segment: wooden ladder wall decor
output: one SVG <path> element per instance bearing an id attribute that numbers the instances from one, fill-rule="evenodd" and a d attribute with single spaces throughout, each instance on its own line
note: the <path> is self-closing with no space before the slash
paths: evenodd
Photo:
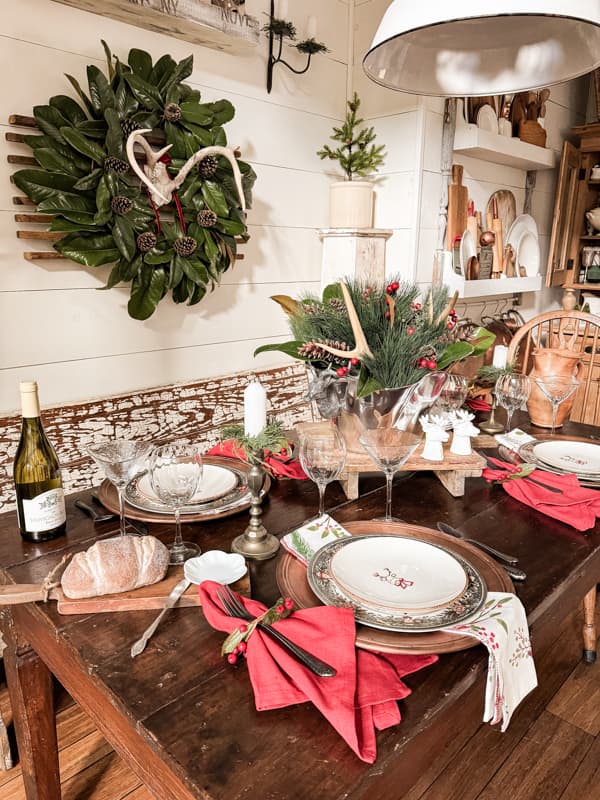
<path id="1" fill-rule="evenodd" d="M 34 202 L 23 195 L 16 195 L 11 198 L 14 205 L 27 207 L 31 209 L 22 213 L 15 213 L 14 218 L 17 223 L 24 223 L 38 225 L 48 225 L 55 219 L 54 215 L 38 213 Z M 17 228 L 16 235 L 19 239 L 41 242 L 53 243 L 64 237 L 67 233 L 33 229 L 21 229 Z M 27 261 L 45 260 L 69 260 L 53 249 L 26 251 L 22 254 Z M 9 125 L 21 128 L 27 128 L 39 130 L 34 117 L 17 114 L 11 114 L 8 119 Z M 8 154 L 6 162 L 19 168 L 40 166 L 34 157 L 14 154 Z M 5 134 L 6 142 L 24 144 L 24 134 L 10 131 Z M 154 136 L 147 136 L 147 141 L 152 145 L 164 146 L 164 140 Z M 136 155 L 139 162 L 143 164 L 146 160 L 145 155 L 141 153 Z M 236 261 L 244 259 L 244 253 L 236 253 Z M 235 152 L 236 158 L 241 157 L 241 152 L 236 147 Z M 238 237 L 235 243 L 243 245 L 243 239 Z"/>

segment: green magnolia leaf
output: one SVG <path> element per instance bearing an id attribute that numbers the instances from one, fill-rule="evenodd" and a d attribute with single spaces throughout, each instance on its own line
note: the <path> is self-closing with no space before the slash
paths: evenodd
<path id="1" fill-rule="evenodd" d="M 62 127 L 61 133 L 66 141 L 76 150 L 84 155 L 88 156 L 93 161 L 98 164 L 102 164 L 107 155 L 104 149 L 81 133 L 80 131 L 70 127 Z"/>
<path id="2" fill-rule="evenodd" d="M 35 157 L 40 165 L 51 172 L 56 172 L 74 176 L 78 179 L 84 175 L 86 170 L 82 170 L 73 160 L 64 156 L 55 150 L 48 148 L 37 148 L 35 151 Z"/>
<path id="3" fill-rule="evenodd" d="M 145 256 L 143 258 L 145 264 L 153 266 L 158 265 L 162 265 L 171 262 L 173 255 L 171 252 L 157 252 L 152 251 L 143 255 Z"/>
<path id="4" fill-rule="evenodd" d="M 138 106 L 136 99 L 130 91 L 124 79 L 119 77 L 115 90 L 115 108 L 121 117 L 128 117 L 136 111 Z"/>
<path id="5" fill-rule="evenodd" d="M 235 111 L 234 107 L 230 101 L 224 99 L 210 104 L 214 116 L 212 124 L 221 126 L 232 120 L 235 115 Z"/>
<path id="6" fill-rule="evenodd" d="M 66 143 L 61 143 L 47 135 L 39 136 L 23 136 L 24 141 L 34 152 L 34 156 L 38 149 L 47 149 L 52 150 L 67 159 L 71 161 L 73 165 L 84 172 L 89 171 L 90 163 L 88 159 L 77 153 Z"/>
<path id="7" fill-rule="evenodd" d="M 220 146 L 227 146 L 227 138 L 224 129 L 221 127 L 217 127 L 212 129 L 212 144 Z"/>
<path id="8" fill-rule="evenodd" d="M 72 76 L 66 73 L 65 76 L 69 81 L 81 99 L 85 106 L 90 116 L 94 116 L 94 107 L 87 95 L 83 91 L 78 81 Z"/>
<path id="9" fill-rule="evenodd" d="M 87 76 L 91 102 L 96 116 L 100 115 L 108 108 L 115 107 L 115 95 L 108 81 L 103 73 L 94 65 L 87 66 Z"/>
<path id="10" fill-rule="evenodd" d="M 86 215 L 82 212 L 80 222 L 76 222 L 59 217 L 55 218 L 50 225 L 49 230 L 59 232 L 71 232 L 83 230 L 93 231 L 97 231 L 97 227 L 94 222 L 94 214 Z"/>
<path id="11" fill-rule="evenodd" d="M 365 397 L 373 393 L 373 392 L 381 390 L 381 386 L 374 378 L 369 378 L 363 382 L 359 381 L 357 389 L 357 397 Z"/>
<path id="12" fill-rule="evenodd" d="M 113 239 L 121 254 L 126 260 L 131 260 L 135 257 L 137 249 L 136 241 L 133 229 L 127 218 L 118 215 L 115 219 L 115 223 L 112 231 Z"/>
<path id="13" fill-rule="evenodd" d="M 162 109 L 163 103 L 160 93 L 156 87 L 134 74 L 127 74 L 124 77 L 132 92 L 135 97 L 142 106 L 147 109 L 152 110 Z"/>
<path id="14" fill-rule="evenodd" d="M 480 327 L 475 330 L 474 335 L 469 341 L 473 348 L 473 356 L 479 356 L 486 352 L 495 342 L 495 334 L 482 327 Z"/>
<path id="15" fill-rule="evenodd" d="M 88 267 L 94 267 L 113 262 L 119 260 L 119 252 L 116 247 L 112 236 L 108 235 L 86 234 L 71 234 L 53 245 L 57 251 L 67 258 Z"/>
<path id="16" fill-rule="evenodd" d="M 69 122 L 57 109 L 49 106 L 35 106 L 33 110 L 34 117 L 39 128 L 46 134 L 62 144 L 67 144 L 60 129 L 64 126 L 68 126 Z"/>
<path id="17" fill-rule="evenodd" d="M 202 185 L 202 195 L 208 208 L 217 214 L 218 217 L 228 217 L 229 210 L 222 191 L 218 185 L 211 181 L 204 181 Z"/>
<path id="18" fill-rule="evenodd" d="M 166 289 L 166 276 L 164 270 L 159 268 L 152 270 L 144 268 L 134 280 L 132 284 L 132 293 L 128 305 L 128 311 L 131 317 L 135 319 L 142 320 L 148 319 L 154 312 L 158 303 L 163 296 Z"/>
<path id="19" fill-rule="evenodd" d="M 96 191 L 96 206 L 97 210 L 96 215 L 96 222 L 99 226 L 105 224 L 110 218 L 112 214 L 111 205 L 111 194 L 106 181 L 106 175 L 104 175 L 99 182 Z"/>
<path id="20" fill-rule="evenodd" d="M 106 120 L 108 128 L 105 144 L 108 155 L 124 160 L 125 158 L 125 150 L 124 139 L 117 110 L 113 108 L 109 108 L 105 112 L 104 116 Z"/>
<path id="21" fill-rule="evenodd" d="M 49 99 L 49 105 L 59 111 L 62 115 L 71 125 L 75 126 L 80 123 L 87 120 L 87 116 L 78 104 L 70 97 L 63 95 L 57 95 Z"/>
<path id="22" fill-rule="evenodd" d="M 181 125 L 188 131 L 193 134 L 200 148 L 206 147 L 212 145 L 212 137 L 209 130 L 194 124 L 182 118 Z"/>
<path id="23" fill-rule="evenodd" d="M 162 89 L 178 65 L 171 56 L 167 54 L 158 59 L 158 60 L 154 66 L 148 81 L 161 89 Z"/>
<path id="24" fill-rule="evenodd" d="M 121 258 L 120 265 L 121 280 L 128 282 L 133 280 L 143 268 L 143 263 L 142 256 L 140 253 L 136 258 L 130 261 Z"/>
<path id="25" fill-rule="evenodd" d="M 193 56 L 190 55 L 178 63 L 170 75 L 161 86 L 162 91 L 167 91 L 171 85 L 183 81 L 192 74 L 193 68 Z"/>
<path id="26" fill-rule="evenodd" d="M 168 286 L 168 290 L 174 290 L 179 286 L 184 278 L 183 268 L 177 255 L 173 255 L 171 259 Z M 183 300 L 175 300 L 175 302 L 183 302 Z M 174 292 L 174 298 L 175 296 L 175 291 Z"/>
<path id="27" fill-rule="evenodd" d="M 79 191 L 90 191 L 95 190 L 104 172 L 102 168 L 97 168 L 81 178 L 75 183 L 74 188 Z"/>
<path id="28" fill-rule="evenodd" d="M 210 104 L 201 104 L 189 102 L 185 102 L 181 104 L 182 115 L 182 119 L 190 123 L 201 126 L 205 126 L 210 125 L 213 119 L 213 113 L 209 105 Z"/>
<path id="29" fill-rule="evenodd" d="M 246 233 L 246 225 L 238 221 L 219 218 L 216 228 L 221 231 L 232 236 L 240 235 Z"/>
<path id="30" fill-rule="evenodd" d="M 88 120 L 77 125 L 77 130 L 89 138 L 99 140 L 104 140 L 107 131 L 107 127 L 104 119 L 100 120 Z"/>
<path id="31" fill-rule="evenodd" d="M 165 126 L 165 132 L 166 142 L 172 146 L 169 152 L 172 159 L 186 159 L 186 145 L 184 131 L 182 130 L 172 123 L 166 121 Z"/>
<path id="32" fill-rule="evenodd" d="M 195 284 L 204 284 L 208 282 L 209 278 L 207 271 L 203 264 L 197 259 L 188 259 L 177 255 L 175 258 L 175 266 L 177 270 L 180 266 L 183 273 Z"/>
<path id="33" fill-rule="evenodd" d="M 194 289 L 188 300 L 188 305 L 191 306 L 196 304 L 202 300 L 206 293 L 206 287 L 202 284 L 198 284 Z"/>
<path id="34" fill-rule="evenodd" d="M 16 172 L 13 176 L 15 185 L 36 203 L 38 203 L 50 197 L 65 193 L 76 194 L 73 187 L 77 180 L 72 176 L 57 174 L 51 174 L 43 170 L 28 169 Z"/>
<path id="35" fill-rule="evenodd" d="M 473 354 L 474 348 L 468 342 L 460 341 L 456 341 L 447 346 L 437 361 L 437 366 L 441 371 L 450 365 L 467 357 Z"/>
<path id="36" fill-rule="evenodd" d="M 287 342 L 263 345 L 255 349 L 254 356 L 263 352 L 282 352 L 296 359 L 307 361 L 310 360 L 299 356 L 298 351 L 300 347 L 305 343 L 301 341 L 291 341 Z"/>
<path id="37" fill-rule="evenodd" d="M 149 53 L 140 49 L 133 48 L 129 51 L 128 58 L 128 63 L 133 73 L 141 78 L 145 81 L 149 81 L 152 71 L 152 59 Z"/>
<path id="38" fill-rule="evenodd" d="M 50 197 L 38 204 L 38 211 L 45 213 L 58 213 L 70 220 L 76 222 L 83 222 L 88 223 L 93 214 L 93 202 L 86 197 L 69 194 L 57 194 Z"/>
<path id="39" fill-rule="evenodd" d="M 104 50 L 107 63 L 107 67 L 109 75 L 109 79 L 112 80 L 115 74 L 115 69 L 113 63 L 112 54 L 110 49 L 108 45 L 105 41 L 101 39 L 101 43 Z"/>
<path id="40" fill-rule="evenodd" d="M 99 291 L 110 289 L 112 288 L 120 282 L 121 282 L 121 278 L 120 263 L 117 263 L 112 269 L 108 279 L 106 285 L 102 287 L 98 287 Z"/>

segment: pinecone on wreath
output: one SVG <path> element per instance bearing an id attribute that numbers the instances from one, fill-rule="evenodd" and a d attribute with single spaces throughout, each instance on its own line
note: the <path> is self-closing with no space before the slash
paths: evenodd
<path id="1" fill-rule="evenodd" d="M 117 195 L 111 199 L 111 208 L 114 213 L 118 215 L 124 216 L 128 214 L 131 210 L 133 206 L 132 200 L 127 197 L 121 195 Z"/>
<path id="2" fill-rule="evenodd" d="M 174 240 L 173 247 L 178 256 L 184 257 L 190 257 L 196 250 L 198 245 L 196 240 L 193 237 L 187 236 Z"/>
<path id="3" fill-rule="evenodd" d="M 132 132 L 141 128 L 142 126 L 137 122 L 133 120 L 129 119 L 124 119 L 120 124 L 123 135 L 126 139 L 130 136 Z"/>
<path id="4" fill-rule="evenodd" d="M 218 167 L 218 160 L 215 156 L 209 155 L 201 160 L 198 166 L 198 172 L 201 178 L 206 180 L 213 177 Z"/>
<path id="5" fill-rule="evenodd" d="M 216 213 L 209 209 L 205 209 L 198 212 L 197 217 L 197 221 L 200 226 L 204 228 L 209 228 L 214 227 L 218 220 Z"/>
<path id="6" fill-rule="evenodd" d="M 181 119 L 182 115 L 182 111 L 180 107 L 175 103 L 168 103 L 164 109 L 164 119 L 169 122 L 177 122 Z"/>
<path id="7" fill-rule="evenodd" d="M 112 156 L 108 156 L 104 162 L 104 166 L 105 170 L 111 170 L 115 172 L 120 175 L 124 175 L 129 169 L 129 164 L 126 162 L 116 157 Z"/>
<path id="8" fill-rule="evenodd" d="M 146 253 L 150 251 L 155 247 L 157 242 L 157 238 L 155 234 L 149 230 L 138 235 L 137 240 L 137 247 L 142 253 Z"/>

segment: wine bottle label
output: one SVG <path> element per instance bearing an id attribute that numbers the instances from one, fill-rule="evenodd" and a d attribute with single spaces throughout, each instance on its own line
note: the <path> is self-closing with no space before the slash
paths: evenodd
<path id="1" fill-rule="evenodd" d="M 66 519 L 64 492 L 63 488 L 56 488 L 43 493 L 32 499 L 22 499 L 24 530 L 35 532 L 50 530 L 64 523 Z"/>

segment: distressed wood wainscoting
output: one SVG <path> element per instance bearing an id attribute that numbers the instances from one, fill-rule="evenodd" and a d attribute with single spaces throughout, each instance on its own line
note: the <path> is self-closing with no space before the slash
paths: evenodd
<path id="1" fill-rule="evenodd" d="M 243 419 L 243 391 L 250 377 L 256 375 L 265 387 L 269 403 L 269 415 L 276 418 L 289 429 L 298 422 L 312 420 L 310 405 L 304 398 L 307 389 L 306 374 L 300 363 L 260 372 L 247 372 L 202 380 L 191 384 L 157 387 L 119 396 L 42 410 L 42 417 L 45 431 L 56 449 L 61 464 L 66 491 L 82 490 L 100 482 L 103 476 L 86 452 L 88 446 L 101 439 L 114 436 L 150 440 L 157 445 L 176 440 L 200 443 L 208 448 L 217 442 L 219 429 L 223 426 Z M 0 417 L 0 510 L 6 511 L 15 507 L 11 467 L 20 435 L 21 416 Z"/>

